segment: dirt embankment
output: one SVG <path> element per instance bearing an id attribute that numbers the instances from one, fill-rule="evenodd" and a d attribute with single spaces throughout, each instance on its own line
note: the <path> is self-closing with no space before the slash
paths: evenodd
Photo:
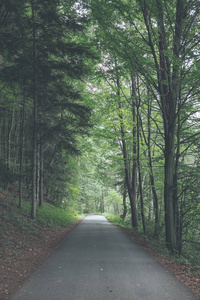
<path id="1" fill-rule="evenodd" d="M 11 242 L 1 247 L 0 256 L 0 300 L 4 300 L 9 299 L 11 295 L 17 291 L 28 277 L 37 270 L 37 269 L 45 260 L 52 252 L 57 246 L 66 236 L 80 221 L 78 221 L 68 228 L 60 229 L 56 229 L 48 228 L 41 226 L 40 228 L 41 232 L 39 237 L 32 238 L 27 234 L 22 235 L 20 234 L 13 234 L 12 228 L 10 228 L 10 232 L 7 233 Z"/>

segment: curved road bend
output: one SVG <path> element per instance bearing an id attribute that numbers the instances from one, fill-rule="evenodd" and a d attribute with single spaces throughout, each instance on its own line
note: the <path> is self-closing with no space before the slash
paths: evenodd
<path id="1" fill-rule="evenodd" d="M 90 215 L 83 220 L 66 238 L 35 274 L 26 283 L 12 300 L 197 300 L 198 298 L 152 257 L 139 247 L 119 228 L 109 223 L 104 217 L 95 215 Z"/>

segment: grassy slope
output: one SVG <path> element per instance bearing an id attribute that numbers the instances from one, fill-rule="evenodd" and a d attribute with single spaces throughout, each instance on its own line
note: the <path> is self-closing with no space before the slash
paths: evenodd
<path id="1" fill-rule="evenodd" d="M 30 203 L 26 202 L 23 202 L 21 211 L 17 206 L 18 204 L 16 199 L 10 194 L 0 190 L 0 276 L 1 280 L 0 285 L 0 299 L 7 299 L 21 284 L 44 260 L 52 250 L 64 237 L 69 230 L 70 226 L 75 223 L 80 219 L 74 211 L 60 209 L 45 203 L 43 209 L 37 208 L 37 217 L 34 221 L 30 217 Z"/>
<path id="2" fill-rule="evenodd" d="M 73 211 L 62 209 L 57 208 L 49 204 L 44 204 L 44 208 L 37 208 L 37 217 L 34 221 L 29 217 L 31 208 L 29 202 L 23 202 L 21 211 L 17 206 L 18 205 L 17 200 L 13 198 L 11 194 L 0 191 L 0 241 L 1 251 L 8 243 L 13 243 L 17 236 L 26 236 L 26 240 L 30 238 L 31 239 L 36 238 L 41 235 L 42 228 L 50 227 L 52 228 L 67 227 L 79 219 L 78 215 Z"/>

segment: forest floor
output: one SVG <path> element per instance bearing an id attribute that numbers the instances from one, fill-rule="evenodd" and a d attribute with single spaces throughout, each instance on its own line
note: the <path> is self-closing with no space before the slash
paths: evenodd
<path id="1" fill-rule="evenodd" d="M 67 228 L 57 229 L 41 226 L 40 231 L 40 236 L 36 238 L 31 238 L 28 233 L 27 235 L 23 233 L 23 236 L 19 234 L 13 236 L 13 231 L 11 230 L 10 234 L 10 238 L 16 240 L 16 243 L 11 243 L 3 249 L 1 244 L 0 263 L 0 300 L 10 299 L 11 295 L 15 293 L 22 285 L 27 278 L 35 272 L 44 261 L 48 258 L 58 245 L 66 236 L 81 220 L 79 220 L 69 227 Z M 16 250 L 16 245 L 18 246 Z"/>
<path id="2" fill-rule="evenodd" d="M 0 300 L 10 299 L 11 295 L 19 289 L 27 278 L 36 271 L 39 267 L 66 236 L 80 221 L 78 221 L 68 228 L 56 229 L 51 228 L 40 225 L 40 235 L 32 238 L 29 233 L 25 234 L 23 231 L 23 235 L 18 232 L 17 235 L 15 230 L 12 226 L 8 227 L 9 231 L 7 234 L 12 242 L 6 244 L 5 246 L 1 244 L 0 263 Z M 153 256 L 163 265 L 169 270 L 181 281 L 200 298 L 200 276 L 195 275 L 195 270 L 191 267 L 183 265 L 179 265 L 174 261 L 157 253 L 152 249 L 151 245 L 147 242 L 137 233 L 127 229 L 123 229 L 130 237 L 133 241 L 146 250 L 149 254 Z"/>

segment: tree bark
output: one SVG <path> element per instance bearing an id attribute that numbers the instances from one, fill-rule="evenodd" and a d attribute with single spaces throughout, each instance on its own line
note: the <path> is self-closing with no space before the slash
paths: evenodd
<path id="1" fill-rule="evenodd" d="M 156 237 L 158 234 L 159 216 L 159 211 L 158 198 L 155 186 L 155 182 L 153 168 L 152 158 L 151 139 L 151 107 L 150 98 L 148 101 L 148 139 L 147 143 L 148 149 L 148 162 L 149 166 L 150 178 L 151 188 L 153 196 L 153 201 L 155 220 L 155 228 L 154 233 Z"/>
<path id="2" fill-rule="evenodd" d="M 101 210 L 103 214 L 105 212 L 104 199 L 104 189 L 102 187 L 102 210 Z"/>
<path id="3" fill-rule="evenodd" d="M 174 137 L 175 139 L 174 133 L 171 129 L 167 136 L 165 136 L 165 173 L 164 192 L 165 214 L 165 218 L 166 240 L 166 244 L 168 248 L 171 252 L 175 252 L 177 250 L 176 229 L 175 219 L 174 202 Z"/>
<path id="4" fill-rule="evenodd" d="M 176 231 L 177 232 L 176 216 L 177 212 L 177 200 L 174 196 L 174 190 L 177 189 L 176 181 L 174 181 L 175 163 L 175 139 L 176 117 L 176 108 L 178 103 L 180 86 L 180 65 L 179 61 L 181 40 L 184 18 L 184 14 L 185 0 L 177 0 L 176 9 L 176 16 L 175 33 L 173 43 L 173 53 L 175 57 L 171 79 L 168 88 L 168 95 L 163 96 L 164 103 L 167 109 L 165 109 L 167 120 L 166 118 L 165 139 L 165 190 L 164 194 L 165 202 L 166 233 L 166 241 L 167 245 L 171 252 L 177 252 L 178 248 Z"/>
<path id="5" fill-rule="evenodd" d="M 40 166 L 39 183 L 39 205 L 42 209 L 43 206 L 44 198 L 44 174 L 43 157 L 42 144 L 41 135 L 40 137 L 40 146 L 39 144 L 40 152 Z"/>
<path id="6" fill-rule="evenodd" d="M 123 193 L 123 214 L 121 216 L 122 219 L 125 220 L 127 213 L 127 208 L 126 199 L 127 191 L 126 180 L 124 180 Z"/>
<path id="7" fill-rule="evenodd" d="M 124 126 L 124 122 L 123 118 L 122 109 L 120 98 L 120 86 L 119 79 L 117 79 L 118 95 L 118 103 L 119 111 L 120 127 L 122 142 L 122 149 L 124 162 L 125 174 L 127 188 L 130 202 L 131 209 L 131 213 L 132 227 L 137 229 L 138 225 L 137 209 L 136 200 L 136 156 L 133 157 L 133 159 L 132 180 L 130 174 L 130 170 L 128 162 L 128 158 L 127 151 L 125 133 Z M 133 146 L 133 154 L 134 156 L 136 150 L 135 148 L 135 144 Z M 133 143 L 137 143 L 136 142 L 136 139 L 133 138 Z M 133 128 L 134 136 L 136 131 Z M 135 126 L 135 125 L 136 124 L 132 125 Z"/>
<path id="8" fill-rule="evenodd" d="M 33 46 L 33 143 L 32 148 L 33 146 L 32 154 L 33 152 L 32 161 L 32 202 L 31 217 L 34 218 L 36 217 L 36 212 L 37 192 L 37 94 L 36 87 L 37 89 L 36 78 L 36 36 L 35 19 L 35 15 L 34 2 L 33 0 L 31 4 L 32 6 L 32 26 Z"/>
<path id="9" fill-rule="evenodd" d="M 138 170 L 139 184 L 140 198 L 141 214 L 142 221 L 143 227 L 143 231 L 145 235 L 146 231 L 146 228 L 144 212 L 144 202 L 143 195 L 142 178 L 141 174 L 140 157 L 140 147 L 139 130 L 139 119 L 137 114 L 137 164 Z M 136 109 L 139 110 L 139 108 Z M 139 115 L 139 112 L 138 113 Z"/>
<path id="10" fill-rule="evenodd" d="M 24 122 L 25 104 L 25 93 L 24 91 L 23 98 L 21 105 L 20 122 L 20 142 L 19 159 L 19 165 L 20 163 L 19 172 L 19 201 L 18 205 L 20 209 L 21 208 L 22 200 L 22 181 L 23 163 L 23 157 L 24 139 Z"/>
<path id="11" fill-rule="evenodd" d="M 165 156 L 164 177 L 165 175 L 164 187 L 165 222 L 166 236 L 166 245 L 171 252 L 177 252 L 176 226 L 175 221 L 174 190 L 175 146 L 176 118 L 176 112 L 178 97 L 180 74 L 180 61 L 179 57 L 184 17 L 185 1 L 183 0 L 177 0 L 176 5 L 176 12 L 175 29 L 173 41 L 173 59 L 167 54 L 168 48 L 168 44 L 166 40 L 167 35 L 164 17 L 164 11 L 163 2 L 156 0 L 157 10 L 157 15 L 158 43 L 159 59 L 158 59 L 153 41 L 153 36 L 151 20 L 149 17 L 150 12 L 146 2 L 142 3 L 142 8 L 144 19 L 147 29 L 149 40 L 148 44 L 152 53 L 157 74 L 158 88 L 160 96 L 160 105 L 162 112 L 164 127 L 165 141 L 164 158 Z"/>
<path id="12" fill-rule="evenodd" d="M 140 102 L 140 98 L 136 96 L 135 87 L 134 85 L 134 93 L 135 97 L 137 100 L 137 121 L 136 125 L 137 129 L 137 166 L 138 170 L 139 186 L 140 202 L 141 210 L 141 214 L 143 229 L 144 235 L 146 232 L 146 226 L 145 222 L 144 207 L 143 191 L 142 180 L 141 170 L 140 159 L 140 124 L 140 120 L 139 116 L 140 116 L 139 112 Z M 133 80 L 135 79 L 132 79 L 133 84 L 134 83 Z M 138 85 L 139 87 L 139 84 Z"/>

